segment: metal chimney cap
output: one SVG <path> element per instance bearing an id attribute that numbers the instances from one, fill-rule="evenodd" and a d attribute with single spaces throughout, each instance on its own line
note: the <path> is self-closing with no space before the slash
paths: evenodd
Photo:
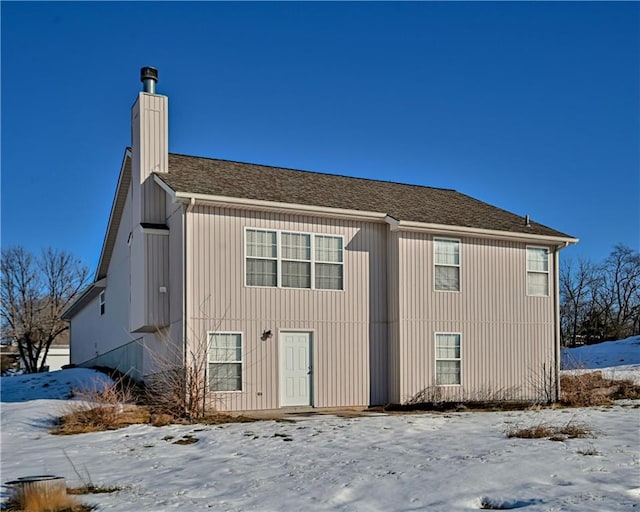
<path id="1" fill-rule="evenodd" d="M 152 80 L 156 82 L 158 81 L 158 72 L 157 68 L 148 66 L 149 67 L 142 67 L 140 71 L 141 81 L 143 82 L 146 80 Z"/>

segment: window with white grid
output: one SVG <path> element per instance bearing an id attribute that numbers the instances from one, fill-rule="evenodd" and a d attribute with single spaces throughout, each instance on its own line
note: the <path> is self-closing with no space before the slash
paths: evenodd
<path id="1" fill-rule="evenodd" d="M 277 232 L 252 229 L 246 229 L 246 284 L 249 286 L 278 286 L 277 276 L 278 257 L 277 246 Z"/>
<path id="2" fill-rule="evenodd" d="M 282 262 L 281 266 L 282 280 L 282 286 L 292 288 L 311 288 L 311 236 L 306 234 L 283 232 L 280 234 Z"/>
<path id="3" fill-rule="evenodd" d="M 436 355 L 436 385 L 461 385 L 461 335 L 458 333 L 435 333 Z"/>
<path id="4" fill-rule="evenodd" d="M 534 296 L 549 296 L 549 252 L 547 248 L 541 247 L 527 247 L 526 255 L 527 285 L 527 295 Z"/>
<path id="5" fill-rule="evenodd" d="M 343 290 L 344 281 L 344 242 L 342 236 L 255 229 L 247 227 L 245 236 L 246 252 L 245 282 L 247 286 L 260 286 L 305 289 Z"/>
<path id="6" fill-rule="evenodd" d="M 434 289 L 438 291 L 460 291 L 460 240 L 436 238 L 434 241 Z"/>
<path id="7" fill-rule="evenodd" d="M 324 289 L 343 290 L 343 242 L 342 237 L 323 235 L 315 235 L 315 288 L 320 289 Z"/>
<path id="8" fill-rule="evenodd" d="M 209 389 L 212 391 L 238 391 L 242 390 L 242 335 L 239 333 L 209 333 L 208 362 L 208 375 Z"/>

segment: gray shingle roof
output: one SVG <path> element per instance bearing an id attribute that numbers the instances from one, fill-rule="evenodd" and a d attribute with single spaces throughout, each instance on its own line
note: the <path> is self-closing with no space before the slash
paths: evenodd
<path id="1" fill-rule="evenodd" d="M 169 173 L 157 174 L 173 191 L 180 192 L 289 203 L 374 212 L 385 213 L 401 221 L 409 221 L 557 237 L 571 238 L 570 236 L 532 221 L 528 227 L 524 218 L 453 190 L 358 178 L 222 160 L 174 154 L 169 154 Z"/>

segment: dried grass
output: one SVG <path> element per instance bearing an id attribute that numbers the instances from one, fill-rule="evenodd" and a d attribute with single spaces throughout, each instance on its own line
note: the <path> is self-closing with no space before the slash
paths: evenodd
<path id="1" fill-rule="evenodd" d="M 569 439 L 590 437 L 594 434 L 587 427 L 571 422 L 561 426 L 557 426 L 541 423 L 537 425 L 529 427 L 521 427 L 515 426 L 510 428 L 505 431 L 505 435 L 509 438 L 536 439 L 547 439 L 555 441 L 562 441 Z"/>
<path id="2" fill-rule="evenodd" d="M 113 493 L 122 490 L 122 487 L 112 486 L 105 486 L 95 485 L 90 483 L 82 486 L 78 487 L 67 488 L 67 495 L 103 494 L 108 493 Z"/>
<path id="3" fill-rule="evenodd" d="M 146 408 L 133 404 L 135 395 L 133 388 L 122 380 L 117 380 L 114 384 L 94 384 L 93 388 L 88 390 L 74 390 L 74 395 L 82 400 L 67 403 L 64 407 L 56 425 L 51 432 L 55 434 L 65 435 L 117 429 L 133 424 L 146 423 L 149 419 L 149 414 Z"/>
<path id="4" fill-rule="evenodd" d="M 21 492 L 18 496 L 11 499 L 3 510 L 10 511 L 33 512 L 87 512 L 95 509 L 95 507 L 80 503 L 74 498 L 67 495 L 64 489 L 56 490 L 44 490 L 32 488 Z"/>
<path id="5" fill-rule="evenodd" d="M 640 399 L 640 386 L 629 380 L 617 380 L 605 378 L 601 370 L 574 375 L 562 375 L 560 380 L 561 386 L 561 397 L 560 401 L 564 406 L 579 407 L 586 407 L 607 405 L 611 405 L 615 400 L 626 399 Z"/>

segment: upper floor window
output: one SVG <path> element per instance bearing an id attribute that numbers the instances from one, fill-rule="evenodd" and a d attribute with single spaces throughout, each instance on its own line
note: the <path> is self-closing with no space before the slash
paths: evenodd
<path id="1" fill-rule="evenodd" d="M 248 286 L 277 286 L 277 233 L 274 231 L 265 231 L 250 229 L 246 229 L 246 282 Z"/>
<path id="2" fill-rule="evenodd" d="M 526 256 L 527 286 L 527 295 L 536 296 L 549 296 L 549 252 L 547 248 L 541 247 L 527 247 Z"/>
<path id="3" fill-rule="evenodd" d="M 315 235 L 315 288 L 320 289 L 328 289 L 339 290 L 343 289 L 343 241 L 342 237 L 323 235 Z"/>
<path id="4" fill-rule="evenodd" d="M 460 241 L 453 239 L 444 239 L 436 238 L 434 241 L 434 289 L 438 291 L 460 291 Z"/>
<path id="5" fill-rule="evenodd" d="M 245 240 L 246 246 L 246 263 L 245 282 L 247 286 L 259 286 L 306 289 L 324 289 L 343 290 L 343 238 L 338 236 L 247 228 Z"/>
<path id="6" fill-rule="evenodd" d="M 99 295 L 99 307 L 100 315 L 104 315 L 105 313 L 106 304 L 105 297 L 105 293 L 103 290 Z"/>

